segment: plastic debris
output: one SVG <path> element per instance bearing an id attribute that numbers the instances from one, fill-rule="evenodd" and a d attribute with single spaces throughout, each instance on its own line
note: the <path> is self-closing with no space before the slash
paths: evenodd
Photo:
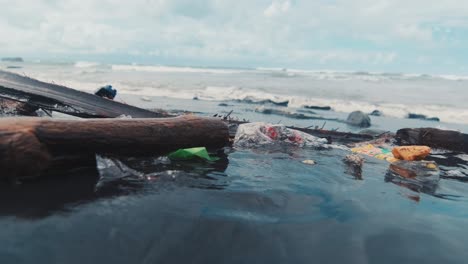
<path id="1" fill-rule="evenodd" d="M 100 87 L 95 93 L 95 95 L 112 100 L 115 98 L 117 94 L 117 90 L 112 87 L 112 85 L 105 85 L 107 86 Z"/>
<path id="2" fill-rule="evenodd" d="M 172 160 L 190 160 L 196 158 L 200 158 L 209 161 L 216 161 L 220 159 L 215 157 L 210 157 L 205 147 L 195 147 L 197 148 L 180 149 L 176 151 L 169 154 L 168 157 Z"/>
<path id="3" fill-rule="evenodd" d="M 313 160 L 305 160 L 301 162 L 308 165 L 316 165 L 316 162 Z"/>
<path id="4" fill-rule="evenodd" d="M 111 158 L 98 155 L 96 155 L 97 168 L 100 175 L 102 179 L 113 179 L 126 177 L 133 176 L 138 176 L 138 177 L 142 176 L 142 173 L 130 168 L 119 160 L 115 158 Z"/>
<path id="5" fill-rule="evenodd" d="M 393 154 L 395 158 L 408 161 L 422 160 L 428 156 L 431 152 L 431 148 L 430 148 L 426 146 L 403 146 L 399 147 L 395 147 L 392 151 Z"/>
<path id="6" fill-rule="evenodd" d="M 346 166 L 346 173 L 347 173 L 355 177 L 355 179 L 362 180 L 362 167 L 364 163 L 364 158 L 359 155 L 355 154 L 351 154 L 344 157 L 343 161 L 345 162 Z"/>
<path id="7" fill-rule="evenodd" d="M 364 158 L 356 154 L 352 154 L 345 156 L 344 160 L 347 164 L 348 163 L 361 167 L 362 166 L 364 162 Z"/>
<path id="8" fill-rule="evenodd" d="M 432 161 L 406 161 L 403 160 L 392 163 L 390 166 L 390 171 L 397 174 L 402 177 L 408 179 L 418 179 L 421 181 L 427 181 L 438 180 L 440 176 L 440 172 L 438 167 L 436 163 Z"/>
<path id="9" fill-rule="evenodd" d="M 367 145 L 356 147 L 351 149 L 352 152 L 362 154 L 382 160 L 385 160 L 391 163 L 396 161 L 399 160 L 395 158 L 390 149 L 383 147 L 378 147 L 372 144 L 367 144 Z"/>
<path id="10" fill-rule="evenodd" d="M 132 119 L 133 117 L 129 115 L 125 115 L 123 114 L 115 118 L 118 119 Z"/>
<path id="11" fill-rule="evenodd" d="M 283 125 L 275 124 L 276 125 L 259 122 L 257 123 L 250 123 L 239 125 L 234 141 L 234 146 L 249 147 L 253 147 L 261 145 L 280 143 L 285 143 L 300 146 L 304 146 L 322 148 L 328 147 L 326 139 L 316 137 L 297 130 L 290 129 Z"/>
<path id="12" fill-rule="evenodd" d="M 432 195 L 436 192 L 440 178 L 440 171 L 434 161 L 406 161 L 402 160 L 392 163 L 389 167 L 389 169 L 385 177 L 385 182 L 391 182 L 397 185 L 408 189 L 417 193 L 426 193 Z M 415 201 L 419 202 L 421 198 L 419 195 L 411 194 L 403 194 L 403 195 Z"/>

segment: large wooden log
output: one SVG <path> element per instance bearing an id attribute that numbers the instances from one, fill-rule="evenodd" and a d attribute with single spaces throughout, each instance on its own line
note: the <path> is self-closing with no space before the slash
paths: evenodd
<path id="1" fill-rule="evenodd" d="M 468 135 L 455 131 L 443 130 L 432 128 L 405 128 L 397 131 L 396 137 L 399 144 L 404 145 L 424 145 L 435 148 L 442 148 L 455 151 L 459 151 L 468 152 Z"/>
<path id="2" fill-rule="evenodd" d="M 65 155 L 88 155 L 96 153 L 118 155 L 154 155 L 175 150 L 179 148 L 183 148 L 204 146 L 210 148 L 219 148 L 227 145 L 229 141 L 229 133 L 226 125 L 222 120 L 190 116 L 184 116 L 175 118 L 155 119 L 97 119 L 75 120 L 62 120 L 38 118 L 8 118 L 0 119 L 0 166 L 2 172 L 0 178 L 11 177 L 35 177 L 50 166 L 54 158 Z"/>
<path id="3" fill-rule="evenodd" d="M 155 112 L 124 104 L 87 93 L 62 86 L 43 82 L 34 79 L 8 72 L 0 71 L 0 97 L 7 99 L 19 101 L 30 105 L 36 107 L 80 117 L 89 118 L 99 118 L 106 117 L 111 118 L 123 115 L 131 116 L 134 118 L 149 118 L 168 117 L 167 113 Z"/>

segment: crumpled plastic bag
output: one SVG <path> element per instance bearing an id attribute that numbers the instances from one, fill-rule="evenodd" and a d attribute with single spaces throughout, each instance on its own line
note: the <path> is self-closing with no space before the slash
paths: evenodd
<path id="1" fill-rule="evenodd" d="M 367 145 L 362 145 L 351 149 L 352 152 L 357 153 L 376 158 L 381 160 L 385 160 L 391 163 L 398 161 L 393 155 L 390 149 L 383 146 L 376 146 L 372 144 L 365 144 Z"/>
<path id="2" fill-rule="evenodd" d="M 198 147 L 194 148 L 180 149 L 176 151 L 169 154 L 168 158 L 172 160 L 188 160 L 196 158 L 198 158 L 209 161 L 215 161 L 219 160 L 219 158 L 213 157 L 211 157 L 205 147 Z"/>
<path id="3" fill-rule="evenodd" d="M 288 128 L 286 126 L 278 124 L 269 124 L 261 122 L 249 123 L 239 125 L 234 141 L 234 146 L 241 147 L 252 147 L 270 144 L 281 143 L 285 143 L 303 147 L 305 146 L 309 147 L 326 148 L 328 147 L 326 139 L 313 136 L 306 133 Z"/>

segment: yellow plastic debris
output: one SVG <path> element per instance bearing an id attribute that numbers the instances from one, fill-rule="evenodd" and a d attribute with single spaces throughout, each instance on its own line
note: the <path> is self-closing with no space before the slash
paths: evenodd
<path id="1" fill-rule="evenodd" d="M 305 160 L 301 162 L 308 165 L 314 165 L 317 163 L 313 160 Z"/>
<path id="2" fill-rule="evenodd" d="M 408 161 L 422 160 L 428 156 L 431 152 L 431 148 L 426 146 L 402 146 L 400 147 L 395 147 L 392 151 L 393 154 L 395 158 Z"/>
<path id="3" fill-rule="evenodd" d="M 352 152 L 361 154 L 373 157 L 381 160 L 385 160 L 391 163 L 397 161 L 394 157 L 391 151 L 388 149 L 380 147 L 377 147 L 371 144 L 367 144 L 367 145 L 362 146 L 351 149 Z"/>

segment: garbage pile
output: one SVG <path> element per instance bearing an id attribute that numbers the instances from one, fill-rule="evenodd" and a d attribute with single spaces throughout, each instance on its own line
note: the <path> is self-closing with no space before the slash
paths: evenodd
<path id="1" fill-rule="evenodd" d="M 256 147 L 268 144 L 282 143 L 291 144 L 302 147 L 304 146 L 318 148 L 328 148 L 327 140 L 322 138 L 316 137 L 303 132 L 288 128 L 286 126 L 278 124 L 270 124 L 259 122 L 255 123 L 248 123 L 239 125 L 234 141 L 234 146 L 251 148 L 252 147 Z"/>
<path id="2" fill-rule="evenodd" d="M 321 149 L 339 148 L 352 153 L 346 155 L 343 161 L 346 166 L 346 172 L 354 177 L 355 179 L 362 180 L 362 168 L 365 163 L 365 156 L 389 162 L 389 166 L 386 179 L 401 185 L 403 184 L 412 186 L 412 189 L 435 189 L 440 179 L 440 171 L 436 162 L 423 160 L 431 154 L 432 149 L 427 146 L 414 145 L 408 146 L 397 146 L 396 142 L 392 136 L 386 136 L 370 141 L 357 143 L 353 147 L 349 148 L 343 145 L 330 145 L 325 139 L 308 134 L 279 124 L 257 123 L 248 123 L 239 125 L 234 141 L 234 147 L 251 148 L 258 147 L 266 145 L 283 144 Z"/>
<path id="3" fill-rule="evenodd" d="M 44 130 L 44 119 L 31 120 L 21 119 L 21 125 L 28 128 L 20 131 L 11 128 L 13 123 L 18 126 L 18 120 L 3 119 L 0 126 L 3 130 L 3 159 L 5 166 L 14 165 L 20 169 L 27 166 L 20 166 L 18 156 L 13 156 L 10 149 L 13 145 L 18 153 L 26 153 L 24 149 L 31 150 L 31 146 L 19 145 L 21 137 L 13 137 L 11 132 L 37 131 L 39 126 L 41 138 L 36 142 L 54 148 L 53 155 L 72 156 L 78 154 L 119 154 L 123 148 L 130 153 L 139 153 L 143 151 L 153 154 L 157 151 L 165 152 L 187 147 L 210 147 L 214 141 L 214 134 L 219 136 L 217 147 L 228 146 L 232 139 L 234 147 L 253 148 L 268 145 L 288 145 L 318 149 L 341 149 L 345 151 L 344 162 L 355 178 L 361 179 L 366 156 L 389 162 L 388 179 L 392 181 L 407 181 L 419 184 L 435 183 L 441 176 L 468 182 L 467 160 L 463 153 L 468 153 L 468 135 L 460 132 L 430 128 L 406 128 L 384 137 L 380 134 L 339 132 L 335 130 L 329 130 L 292 127 L 288 127 L 279 124 L 255 123 L 229 119 L 229 114 L 220 120 L 203 118 L 190 120 L 176 119 L 160 119 L 173 116 L 163 111 L 154 112 L 114 101 L 117 91 L 110 85 L 102 87 L 94 94 L 90 94 L 54 84 L 45 83 L 15 74 L 0 71 L 0 112 L 7 116 L 27 115 L 40 116 L 58 112 L 81 118 L 93 118 L 90 122 L 83 122 L 53 119 L 47 120 L 51 129 Z M 203 159 L 209 161 L 215 161 L 204 148 L 187 148 L 169 155 L 176 159 Z M 353 112 L 345 123 L 362 127 L 370 125 L 368 116 L 361 112 Z M 446 149 L 454 152 L 449 159 L 446 155 L 438 160 L 434 155 L 429 156 L 432 150 Z M 285 115 L 290 113 L 285 111 L 264 109 L 264 113 Z M 302 162 L 308 165 L 315 165 L 315 161 L 308 159 Z M 298 114 L 287 117 L 304 119 L 303 115 Z M 88 142 L 85 149 L 82 142 L 85 134 Z M 165 131 L 154 127 L 165 127 L 169 130 Z M 424 161 L 427 157 L 438 162 Z M 25 164 L 31 163 L 30 159 L 25 159 Z M 14 158 L 15 162 L 11 162 L 7 157 Z M 12 140 L 16 140 L 17 145 L 11 144 Z M 182 121 L 190 125 L 180 125 Z M 113 119 L 95 119 L 94 118 L 115 118 Z M 94 132 L 89 133 L 91 127 Z"/>

